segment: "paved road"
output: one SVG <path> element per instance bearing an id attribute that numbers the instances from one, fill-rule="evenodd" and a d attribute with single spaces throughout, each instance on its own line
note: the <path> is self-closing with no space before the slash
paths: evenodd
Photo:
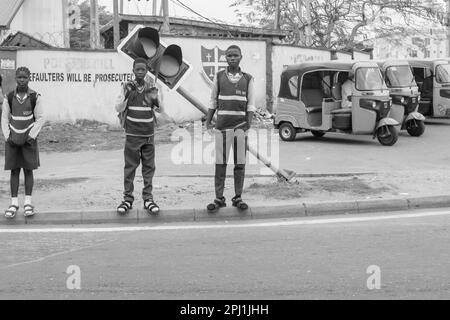
<path id="1" fill-rule="evenodd" d="M 29 233 L 7 234 L 0 232 L 0 239 L 3 244 L 0 248 L 0 299 L 55 299 L 253 299 L 371 299 L 382 298 L 417 299 L 450 299 L 450 212 L 433 211 L 434 216 L 411 217 L 401 216 L 394 219 L 352 222 L 328 219 L 369 218 L 380 218 L 380 214 L 345 217 L 324 217 L 285 221 L 286 225 L 252 226 L 237 222 L 237 227 L 216 228 L 218 224 L 208 224 L 208 228 L 164 230 L 165 226 L 158 230 L 66 233 Z M 68 290 L 66 269 L 72 265 L 80 266 L 81 273 L 81 290 Z M 367 267 L 377 265 L 381 272 L 381 289 L 367 289 Z M 305 224 L 307 220 L 314 224 Z"/>
<path id="2" fill-rule="evenodd" d="M 296 142 L 279 142 L 279 152 L 271 156 L 271 148 L 267 153 L 276 162 L 279 154 L 279 163 L 282 168 L 287 168 L 303 174 L 384 172 L 390 172 L 394 173 L 411 171 L 450 172 L 450 150 L 448 146 L 450 135 L 450 119 L 434 120 L 428 122 L 424 136 L 417 138 L 410 137 L 406 132 L 402 132 L 398 142 L 392 147 L 383 147 L 369 136 L 353 136 L 334 134 L 329 134 L 320 139 L 313 137 L 308 133 L 298 135 Z M 39 170 L 39 177 L 45 178 L 58 177 L 75 177 L 121 176 L 123 168 L 123 150 L 91 152 L 41 154 L 42 166 Z M 215 172 L 213 165 L 208 165 L 204 163 L 200 165 L 194 163 L 194 156 L 206 148 L 212 142 L 204 141 L 202 146 L 192 144 L 191 155 L 191 164 L 174 164 L 172 155 L 175 145 L 159 145 L 156 152 L 157 176 L 188 175 L 211 175 Z M 262 164 L 248 166 L 247 174 L 261 174 Z M 274 136 L 275 141 L 279 141 L 279 137 Z M 0 159 L 1 166 L 4 159 Z"/>

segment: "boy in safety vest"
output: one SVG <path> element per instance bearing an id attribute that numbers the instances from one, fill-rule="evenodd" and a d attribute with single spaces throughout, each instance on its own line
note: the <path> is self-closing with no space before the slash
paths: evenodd
<path id="1" fill-rule="evenodd" d="M 153 201 L 152 188 L 153 190 L 152 182 L 155 171 L 155 149 L 154 138 L 155 116 L 154 111 L 161 112 L 158 91 L 152 79 L 146 77 L 148 71 L 147 60 L 139 58 L 134 61 L 133 68 L 133 72 L 135 76 L 135 80 L 124 84 L 118 99 L 116 106 L 116 111 L 119 112 L 119 117 L 125 130 L 126 137 L 124 153 L 125 164 L 124 171 L 124 199 L 117 209 L 118 214 L 126 214 L 132 207 L 134 200 L 133 194 L 135 173 L 141 162 L 142 165 L 142 174 L 144 182 L 144 188 L 142 194 L 144 202 L 144 208 L 151 214 L 159 213 L 160 207 Z"/>
<path id="2" fill-rule="evenodd" d="M 246 156 L 247 132 L 251 125 L 254 113 L 256 110 L 255 103 L 254 80 L 252 76 L 243 72 L 239 66 L 242 58 L 241 49 L 235 45 L 231 45 L 226 51 L 226 57 L 228 65 L 227 69 L 219 71 L 215 76 L 211 96 L 211 102 L 206 121 L 206 125 L 208 129 L 213 129 L 212 120 L 217 110 L 217 120 L 215 126 L 217 131 L 215 136 L 216 150 L 215 185 L 215 190 L 216 198 L 213 203 L 209 204 L 206 209 L 210 212 L 215 212 L 220 208 L 226 206 L 226 200 L 223 195 L 224 191 L 227 164 L 230 148 L 233 147 L 234 157 L 234 177 L 235 195 L 232 199 L 232 205 L 241 210 L 247 210 L 248 206 L 242 199 L 242 194 L 244 185 Z"/>
<path id="3" fill-rule="evenodd" d="M 5 217 L 9 219 L 13 219 L 19 209 L 18 195 L 20 172 L 22 168 L 24 172 L 25 193 L 24 212 L 25 217 L 35 215 L 35 209 L 32 203 L 32 194 L 34 182 L 33 170 L 37 169 L 40 165 L 37 137 L 45 121 L 43 115 L 43 110 L 40 95 L 28 87 L 30 76 L 30 70 L 25 67 L 21 67 L 16 70 L 16 77 L 17 85 L 16 89 L 5 96 L 3 101 L 2 110 L 1 123 L 2 131 L 6 141 L 5 148 L 5 170 L 11 171 L 10 179 L 11 195 L 11 204 L 5 212 Z"/>

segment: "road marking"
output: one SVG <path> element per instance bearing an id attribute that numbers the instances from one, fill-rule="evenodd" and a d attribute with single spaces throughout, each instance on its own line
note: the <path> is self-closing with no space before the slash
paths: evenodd
<path id="1" fill-rule="evenodd" d="M 204 224 L 190 225 L 166 226 L 152 226 L 130 227 L 114 227 L 92 228 L 62 228 L 10 229 L 0 229 L 0 234 L 23 233 L 97 233 L 120 232 L 149 231 L 189 230 L 208 229 L 221 229 L 242 228 L 265 227 L 295 226 L 302 225 L 312 225 L 341 223 L 360 222 L 379 221 L 386 220 L 415 218 L 441 216 L 446 216 L 450 215 L 450 211 L 441 211 L 439 212 L 426 212 L 418 213 L 385 215 L 370 217 L 362 217 L 340 218 L 304 220 L 284 221 L 253 223 L 229 224 L 220 224 L 208 225 Z"/>
<path id="2" fill-rule="evenodd" d="M 105 244 L 110 243 L 117 241 L 118 240 L 106 240 L 99 243 L 88 246 L 76 248 L 60 252 L 55 253 L 32 260 L 13 264 L 0 267 L 0 270 L 11 268 L 14 268 L 23 265 L 31 264 L 41 262 L 50 258 L 75 252 L 81 251 L 86 249 L 90 249 L 96 247 L 101 246 Z"/>

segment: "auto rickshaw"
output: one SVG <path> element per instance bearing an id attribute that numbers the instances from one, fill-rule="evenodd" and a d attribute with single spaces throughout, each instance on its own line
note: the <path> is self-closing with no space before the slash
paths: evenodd
<path id="1" fill-rule="evenodd" d="M 276 113 L 274 119 L 274 126 L 279 129 L 280 138 L 285 141 L 291 141 L 295 139 L 297 133 L 310 131 L 315 137 L 322 137 L 328 132 L 332 132 L 355 135 L 372 135 L 373 138 L 377 137 L 381 145 L 390 146 L 395 144 L 398 138 L 398 131 L 395 127 L 401 124 L 388 116 L 392 105 L 392 101 L 378 65 L 374 61 L 362 62 L 351 61 L 347 62 L 329 61 L 331 62 L 309 62 L 286 67 L 281 76 L 281 83 L 279 95 L 276 104 Z M 347 81 L 350 74 L 354 75 L 354 80 L 352 95 L 348 97 L 342 97 L 342 86 Z"/>
<path id="2" fill-rule="evenodd" d="M 450 62 L 445 59 L 416 59 L 412 60 L 408 60 L 413 72 L 414 77 L 419 89 L 421 98 L 418 111 L 426 117 L 441 118 L 450 118 Z"/>
<path id="3" fill-rule="evenodd" d="M 418 111 L 420 99 L 420 94 L 409 63 L 405 60 L 388 60 L 378 62 L 391 96 L 392 100 L 392 106 L 389 116 L 401 123 L 401 129 L 406 131 L 412 136 L 419 137 L 425 132 L 425 117 L 420 113 Z"/>

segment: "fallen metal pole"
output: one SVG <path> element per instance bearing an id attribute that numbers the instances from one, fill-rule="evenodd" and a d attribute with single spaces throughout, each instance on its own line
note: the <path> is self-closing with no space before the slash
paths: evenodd
<path id="1" fill-rule="evenodd" d="M 293 171 L 276 167 L 272 162 L 264 157 L 255 150 L 248 144 L 247 147 L 248 151 L 252 154 L 266 166 L 272 170 L 280 180 L 291 181 L 297 174 Z M 208 108 L 204 106 L 202 102 L 201 102 L 182 87 L 177 88 L 177 92 L 199 110 L 206 115 L 208 110 Z"/>

